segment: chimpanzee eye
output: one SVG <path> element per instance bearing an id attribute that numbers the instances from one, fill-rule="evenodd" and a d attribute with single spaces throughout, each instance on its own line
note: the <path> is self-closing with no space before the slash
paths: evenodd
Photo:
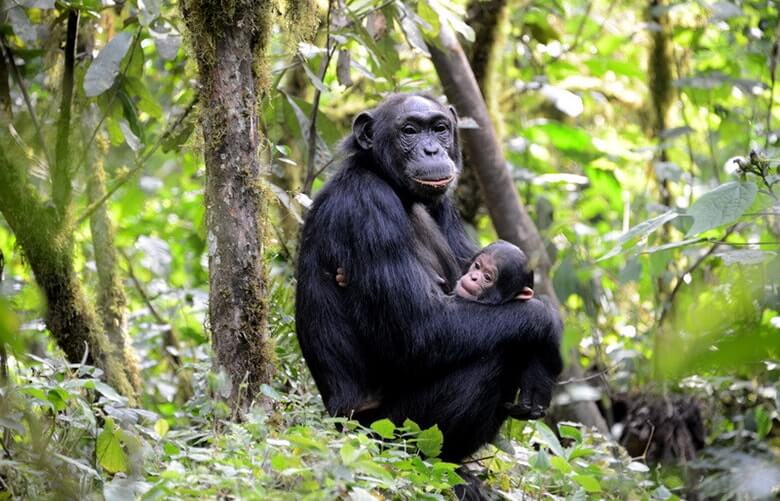
<path id="1" fill-rule="evenodd" d="M 442 133 L 448 131 L 448 130 L 447 126 L 443 123 L 438 123 L 433 127 L 434 132 L 438 133 Z"/>
<path id="2" fill-rule="evenodd" d="M 489 274 L 485 274 L 484 276 L 486 281 L 488 282 L 492 282 L 493 279 L 491 275 Z"/>
<path id="3" fill-rule="evenodd" d="M 409 135 L 414 134 L 417 132 L 416 128 L 410 125 L 406 125 L 402 127 L 402 132 Z"/>
<path id="4" fill-rule="evenodd" d="M 480 268 L 480 264 L 478 261 L 474 263 L 474 266 L 476 270 L 479 270 Z"/>

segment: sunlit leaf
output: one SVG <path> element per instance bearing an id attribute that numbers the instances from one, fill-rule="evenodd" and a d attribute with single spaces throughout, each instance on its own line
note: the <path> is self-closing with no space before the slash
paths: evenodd
<path id="1" fill-rule="evenodd" d="M 535 438 L 541 443 L 545 445 L 555 454 L 559 456 L 565 457 L 565 452 L 558 439 L 550 428 L 542 421 L 534 421 L 534 428 L 536 432 Z"/>
<path id="2" fill-rule="evenodd" d="M 395 425 L 388 419 L 382 419 L 375 422 L 371 424 L 371 429 L 378 433 L 382 438 L 390 439 L 394 437 Z"/>
<path id="3" fill-rule="evenodd" d="M 417 438 L 417 446 L 427 457 L 435 457 L 440 454 L 443 443 L 443 435 L 437 425 L 431 427 L 420 432 Z"/>
<path id="4" fill-rule="evenodd" d="M 601 492 L 602 488 L 600 483 L 597 478 L 591 475 L 578 474 L 572 477 L 577 483 L 581 485 L 586 492 L 590 493 L 594 493 Z"/>
<path id="5" fill-rule="evenodd" d="M 726 183 L 699 197 L 687 211 L 686 215 L 693 217 L 694 221 L 686 236 L 695 235 L 720 226 L 731 223 L 743 215 L 753 202 L 757 193 L 757 186 L 749 182 L 734 182 Z"/>
<path id="6" fill-rule="evenodd" d="M 103 429 L 97 438 L 96 445 L 96 454 L 97 460 L 102 468 L 111 473 L 126 472 L 128 467 L 127 457 L 122 447 L 120 438 L 113 420 L 109 418 L 106 421 Z"/>
<path id="7" fill-rule="evenodd" d="M 671 210 L 649 220 L 643 222 L 630 229 L 629 231 L 619 237 L 617 241 L 617 246 L 597 260 L 600 261 L 605 260 L 615 256 L 624 250 L 624 245 L 629 242 L 639 240 L 646 237 L 666 223 L 678 217 L 681 213 Z"/>

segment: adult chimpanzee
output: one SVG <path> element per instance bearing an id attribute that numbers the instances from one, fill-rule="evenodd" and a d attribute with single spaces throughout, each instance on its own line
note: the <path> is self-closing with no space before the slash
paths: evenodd
<path id="1" fill-rule="evenodd" d="M 525 408 L 546 408 L 551 398 L 545 382 L 559 373 L 562 365 L 558 349 L 561 323 L 556 312 L 537 299 L 490 306 L 447 295 L 475 252 L 446 193 L 461 169 L 455 113 L 428 96 L 398 94 L 388 98 L 376 108 L 358 115 L 343 146 L 346 157 L 340 170 L 317 195 L 302 231 L 297 277 L 296 308 L 297 333 L 302 351 L 330 414 L 354 417 L 366 425 L 385 416 L 398 423 L 409 417 L 423 427 L 438 424 L 444 435 L 442 458 L 458 461 L 492 439 L 513 408 L 507 408 L 520 387 Z M 339 267 L 346 267 L 350 284 L 341 288 L 333 277 Z"/>

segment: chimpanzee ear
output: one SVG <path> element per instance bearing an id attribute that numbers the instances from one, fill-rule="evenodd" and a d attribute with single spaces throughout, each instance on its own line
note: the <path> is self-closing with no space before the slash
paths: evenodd
<path id="1" fill-rule="evenodd" d="M 515 298 L 521 301 L 527 301 L 533 298 L 534 294 L 534 290 L 529 287 L 524 287 L 524 288 Z"/>
<path id="2" fill-rule="evenodd" d="M 374 119 L 370 112 L 366 111 L 359 114 L 355 119 L 353 123 L 353 134 L 357 143 L 362 149 L 367 150 L 372 149 L 373 139 L 373 125 Z"/>
<path id="3" fill-rule="evenodd" d="M 448 108 L 451 114 L 455 125 L 457 126 L 459 118 L 457 112 L 454 107 L 450 105 Z"/>

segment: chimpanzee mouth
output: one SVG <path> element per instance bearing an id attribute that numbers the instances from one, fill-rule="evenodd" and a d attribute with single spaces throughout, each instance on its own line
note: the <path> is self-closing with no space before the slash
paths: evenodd
<path id="1" fill-rule="evenodd" d="M 431 187 L 440 188 L 448 186 L 454 179 L 454 176 L 449 176 L 449 177 L 438 179 L 426 179 L 412 178 L 416 183 Z"/>

